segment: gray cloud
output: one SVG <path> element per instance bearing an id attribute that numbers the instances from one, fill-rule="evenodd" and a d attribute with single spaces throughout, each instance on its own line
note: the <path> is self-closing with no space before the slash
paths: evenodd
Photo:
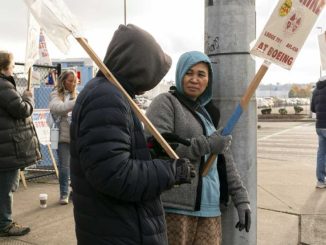
<path id="1" fill-rule="evenodd" d="M 204 2 L 196 0 L 136 0 L 127 0 L 127 22 L 136 24 L 151 32 L 164 48 L 174 59 L 174 64 L 181 53 L 190 50 L 203 50 L 204 36 Z M 90 41 L 93 47 L 100 57 L 104 55 L 110 39 L 114 31 L 119 24 L 123 23 L 123 4 L 124 0 L 94 0 L 90 1 L 70 0 L 65 0 L 72 13 L 76 16 L 79 21 L 86 36 Z M 20 57 L 24 57 L 27 33 L 27 8 L 23 0 L 1 0 L 0 19 L 2 33 L 0 39 L 0 49 L 7 48 L 11 49 Z M 326 17 L 324 13 L 319 19 L 307 40 L 293 68 L 290 72 L 278 67 L 269 70 L 263 82 L 285 81 L 296 80 L 306 80 L 310 77 L 314 78 L 319 68 L 319 54 L 318 45 L 316 39 L 320 31 L 316 29 L 316 26 L 320 26 L 325 30 Z M 257 37 L 268 19 L 272 9 L 276 6 L 276 2 L 269 0 L 256 0 L 257 24 Z M 49 56 L 60 57 L 58 52 L 54 55 L 55 52 L 51 48 Z M 85 54 L 79 51 L 74 53 L 80 56 Z M 258 68 L 262 61 L 257 61 Z M 314 58 L 310 58 L 311 54 L 314 54 Z"/>

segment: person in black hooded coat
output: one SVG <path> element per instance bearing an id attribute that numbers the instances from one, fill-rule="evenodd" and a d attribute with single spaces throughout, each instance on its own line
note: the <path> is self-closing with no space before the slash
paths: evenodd
<path id="1" fill-rule="evenodd" d="M 156 245 L 167 244 L 166 228 L 160 194 L 176 184 L 189 183 L 191 179 L 191 165 L 187 159 L 173 160 L 152 160 L 147 148 L 142 126 L 125 97 L 118 89 L 103 76 L 102 72 L 98 72 L 97 76 L 88 83 L 78 97 L 72 115 L 72 121 L 70 129 L 71 141 L 71 181 L 73 193 L 74 214 L 78 244 L 92 244 L 137 245 L 141 244 Z M 131 97 L 151 89 L 157 85 L 170 68 L 171 60 L 162 50 L 150 34 L 135 26 L 130 24 L 126 26 L 120 25 L 109 45 L 104 61 L 105 64 L 119 81 Z"/>
<path id="2" fill-rule="evenodd" d="M 316 85 L 316 87 L 312 94 L 311 109 L 312 112 L 316 113 L 316 132 L 318 136 L 318 142 L 319 142 L 317 154 L 316 171 L 316 175 L 317 179 L 316 188 L 326 188 L 326 181 L 325 176 L 326 178 L 326 76 L 322 76 L 319 80 Z"/>

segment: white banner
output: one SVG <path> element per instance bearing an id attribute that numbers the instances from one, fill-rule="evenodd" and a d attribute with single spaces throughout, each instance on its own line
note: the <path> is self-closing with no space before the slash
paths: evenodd
<path id="1" fill-rule="evenodd" d="M 52 62 L 49 55 L 47 48 L 45 37 L 42 29 L 40 30 L 39 41 L 39 59 L 37 60 L 37 64 L 46 65 L 52 65 Z"/>
<path id="2" fill-rule="evenodd" d="M 273 12 L 259 38 L 251 51 L 251 54 L 262 58 L 289 70 L 290 70 L 315 22 L 325 6 L 325 0 L 280 0 Z"/>
<path id="3" fill-rule="evenodd" d="M 39 139 L 40 143 L 45 145 L 50 144 L 50 128 L 47 122 L 50 119 L 47 119 L 51 116 L 50 113 L 49 109 L 34 109 L 32 116 L 33 122 Z"/>
<path id="4" fill-rule="evenodd" d="M 38 24 L 32 15 L 32 14 L 29 13 L 28 27 L 27 34 L 27 38 L 25 56 L 25 63 L 24 72 L 27 73 L 29 69 L 35 62 L 38 58 L 38 52 L 39 36 L 40 28 Z"/>
<path id="5" fill-rule="evenodd" d="M 32 73 L 31 79 L 31 83 L 33 86 L 34 87 L 39 87 L 40 85 L 41 80 L 41 76 L 40 72 L 36 71 L 33 70 Z"/>
<path id="6" fill-rule="evenodd" d="M 25 2 L 29 8 L 31 12 L 35 18 L 44 30 L 46 34 L 57 47 L 59 49 L 64 53 L 67 53 L 70 47 L 70 44 L 68 38 L 71 34 L 76 37 L 80 35 L 78 32 L 79 30 L 79 25 L 77 21 L 65 4 L 63 0 L 25 0 Z"/>
<path id="7" fill-rule="evenodd" d="M 319 48 L 320 48 L 321 64 L 322 70 L 326 71 L 326 31 L 325 33 L 318 36 Z"/>

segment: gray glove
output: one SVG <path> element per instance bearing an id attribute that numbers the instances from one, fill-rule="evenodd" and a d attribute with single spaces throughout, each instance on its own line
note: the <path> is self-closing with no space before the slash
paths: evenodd
<path id="1" fill-rule="evenodd" d="M 32 98 L 33 96 L 33 95 L 32 91 L 26 90 L 25 90 L 22 95 L 23 98 Z"/>
<path id="2" fill-rule="evenodd" d="M 33 96 L 33 92 L 31 91 L 25 90 L 22 95 L 23 102 L 24 101 L 28 102 L 33 108 L 35 105 Z"/>
<path id="3" fill-rule="evenodd" d="M 214 132 L 214 133 L 207 137 L 211 153 L 218 154 L 222 153 L 228 149 L 230 147 L 232 139 L 232 136 L 230 135 L 225 136 L 221 135 L 223 128 L 219 128 L 219 129 Z"/>
<path id="4" fill-rule="evenodd" d="M 248 203 L 241 203 L 236 207 L 237 209 L 239 220 L 236 225 L 235 228 L 239 229 L 239 231 L 242 231 L 244 229 L 247 231 L 245 232 L 249 232 L 251 224 L 251 212 L 250 207 Z"/>
<path id="5" fill-rule="evenodd" d="M 194 166 L 192 165 L 188 159 L 183 158 L 181 159 L 173 160 L 172 165 L 173 172 L 175 176 L 175 185 L 178 185 L 186 183 L 191 183 L 192 178 L 196 177 L 196 174 Z"/>

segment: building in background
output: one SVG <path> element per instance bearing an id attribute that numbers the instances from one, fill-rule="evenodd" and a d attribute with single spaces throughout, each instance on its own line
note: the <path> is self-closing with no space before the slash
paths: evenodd
<path id="1" fill-rule="evenodd" d="M 68 58 L 66 59 L 52 59 L 52 64 L 55 65 L 59 63 L 61 64 L 61 67 L 62 71 L 69 69 L 71 69 L 75 70 L 80 81 L 80 84 L 82 87 L 86 85 L 86 83 L 94 77 L 98 69 L 90 58 Z"/>
<path id="2" fill-rule="evenodd" d="M 292 84 L 288 83 L 290 84 L 262 84 L 257 88 L 256 93 L 256 97 L 264 98 L 267 97 L 288 98 L 289 97 L 288 95 L 291 88 Z"/>

